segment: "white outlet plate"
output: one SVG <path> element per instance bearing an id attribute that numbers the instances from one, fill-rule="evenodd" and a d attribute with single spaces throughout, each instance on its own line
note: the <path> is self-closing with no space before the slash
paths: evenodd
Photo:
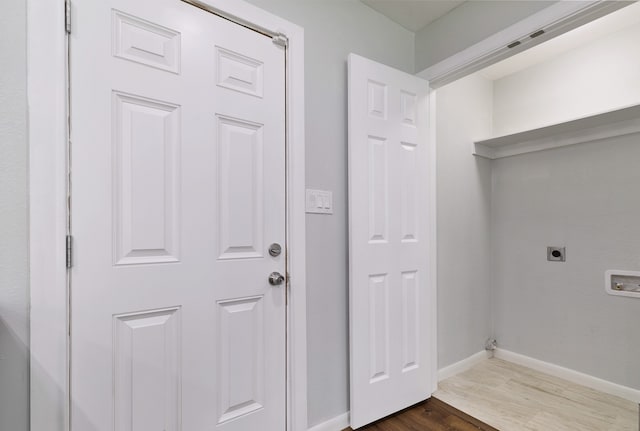
<path id="1" fill-rule="evenodd" d="M 306 213 L 323 214 L 333 214 L 332 192 L 330 191 L 307 189 L 306 192 Z"/>

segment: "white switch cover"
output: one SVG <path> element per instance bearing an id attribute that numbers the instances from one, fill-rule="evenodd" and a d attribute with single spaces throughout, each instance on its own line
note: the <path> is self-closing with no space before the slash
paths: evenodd
<path id="1" fill-rule="evenodd" d="M 330 191 L 307 189 L 306 192 L 306 213 L 327 214 L 333 214 L 332 192 Z"/>

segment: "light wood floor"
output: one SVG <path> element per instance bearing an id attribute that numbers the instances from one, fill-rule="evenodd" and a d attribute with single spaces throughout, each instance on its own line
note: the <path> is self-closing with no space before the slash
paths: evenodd
<path id="1" fill-rule="evenodd" d="M 638 405 L 630 401 L 606 394 L 514 364 L 494 358 L 483 362 L 465 372 L 440 382 L 439 389 L 433 396 L 497 429 L 505 431 L 639 431 L 639 418 Z"/>

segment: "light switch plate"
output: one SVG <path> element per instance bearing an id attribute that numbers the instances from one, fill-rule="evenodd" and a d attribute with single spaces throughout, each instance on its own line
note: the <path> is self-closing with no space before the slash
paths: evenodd
<path id="1" fill-rule="evenodd" d="M 306 192 L 306 213 L 325 214 L 333 214 L 332 192 L 330 191 L 307 189 Z"/>

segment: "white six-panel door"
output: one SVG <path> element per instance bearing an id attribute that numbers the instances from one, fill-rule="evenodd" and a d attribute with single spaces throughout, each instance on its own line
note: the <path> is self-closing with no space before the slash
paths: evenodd
<path id="1" fill-rule="evenodd" d="M 75 256 L 71 277 L 71 427 L 78 431 L 239 431 L 256 430 L 279 431 L 285 430 L 285 285 L 271 286 L 267 276 L 275 271 L 285 274 L 285 255 L 273 257 L 267 251 L 272 242 L 285 246 L 285 50 L 265 36 L 177 0 L 74 0 L 71 42 L 71 211 Z"/>
<path id="2" fill-rule="evenodd" d="M 433 388 L 432 364 L 435 342 L 433 335 L 433 268 L 430 196 L 432 188 L 431 162 L 433 154 L 428 137 L 428 84 L 424 80 L 352 54 L 349 58 L 349 191 L 350 331 L 351 427 L 356 428 L 428 398 Z"/>

